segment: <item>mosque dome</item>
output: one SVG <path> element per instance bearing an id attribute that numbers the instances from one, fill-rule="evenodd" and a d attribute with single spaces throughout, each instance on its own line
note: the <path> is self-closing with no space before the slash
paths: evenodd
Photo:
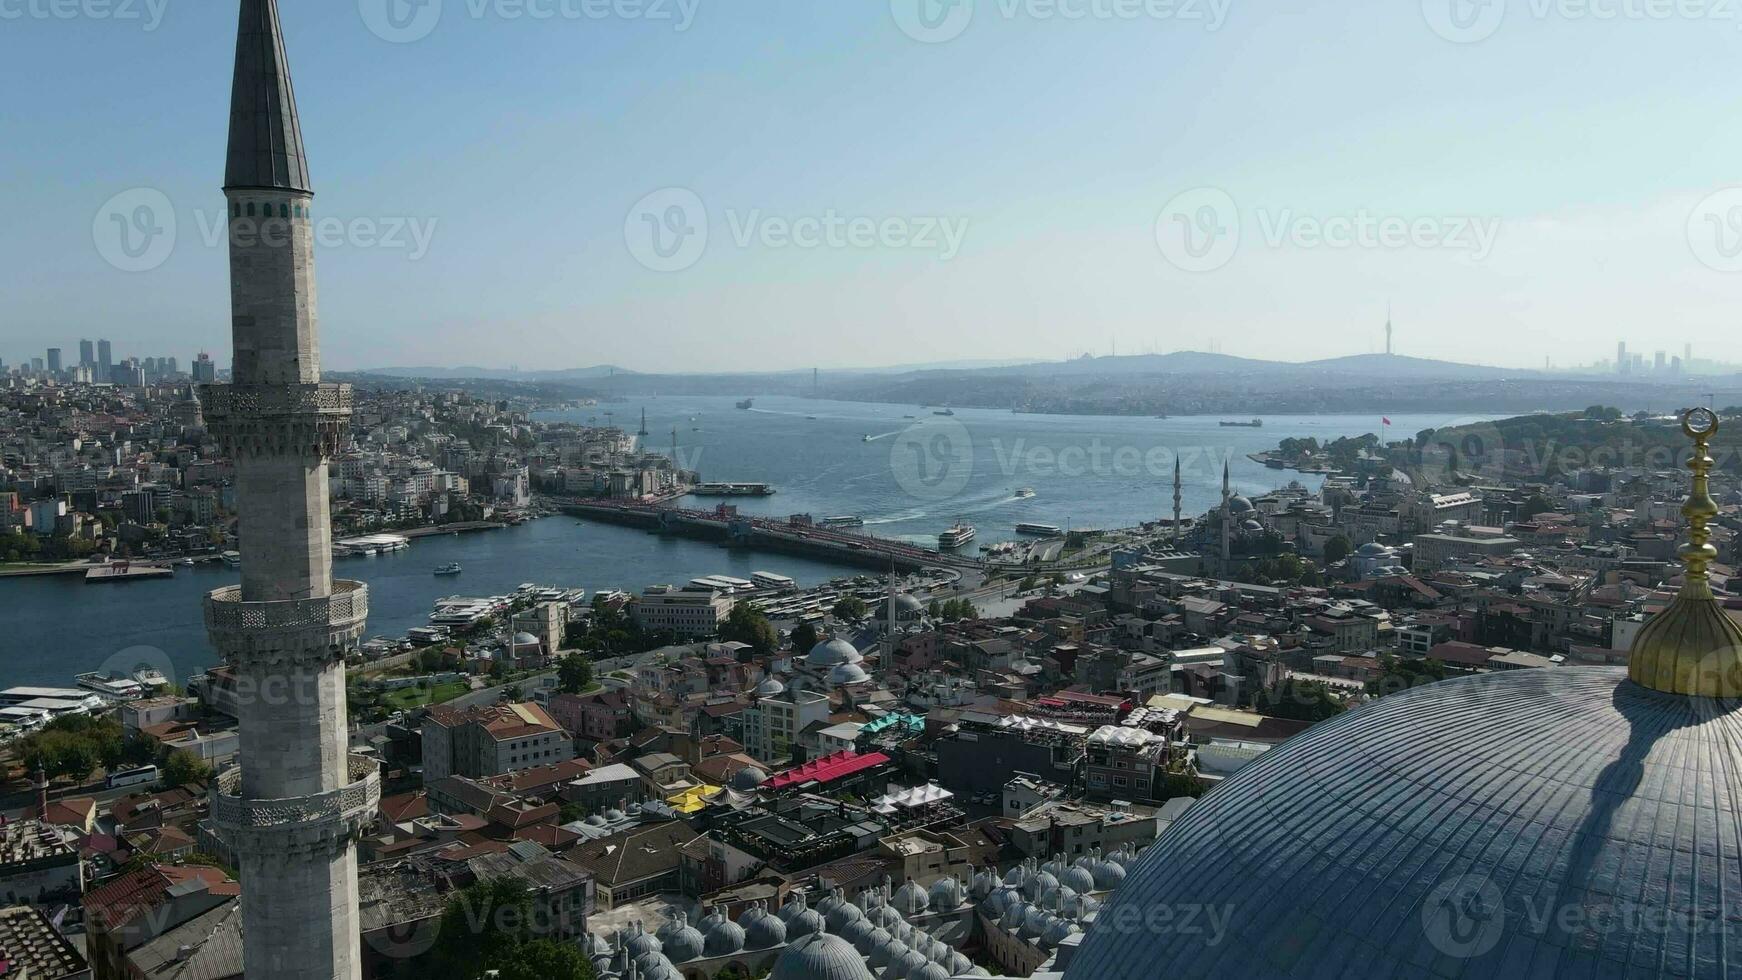
<path id="1" fill-rule="evenodd" d="M 807 936 L 782 953 L 776 962 L 768 980 L 876 980 L 863 959 L 851 944 L 839 937 L 826 935 Z"/>
<path id="2" fill-rule="evenodd" d="M 884 970 L 908 952 L 906 945 L 892 937 L 888 943 L 874 948 L 865 956 L 865 962 L 870 968 Z"/>
<path id="3" fill-rule="evenodd" d="M 768 774 L 756 766 L 747 766 L 734 773 L 730 780 L 732 788 L 741 792 L 749 792 L 760 788 L 768 779 Z"/>
<path id="4" fill-rule="evenodd" d="M 952 911 L 962 905 L 964 899 L 962 886 L 955 878 L 947 876 L 935 882 L 931 887 L 929 895 L 929 903 L 932 908 L 941 912 Z"/>
<path id="5" fill-rule="evenodd" d="M 840 929 L 836 933 L 862 951 L 869 948 L 867 944 L 879 929 L 862 916 L 847 923 Z"/>
<path id="6" fill-rule="evenodd" d="M 885 976 L 904 977 L 910 977 L 915 971 L 932 964 L 932 961 L 917 949 L 908 948 L 892 961 L 885 972 Z"/>
<path id="7" fill-rule="evenodd" d="M 737 923 L 722 916 L 720 921 L 712 926 L 706 933 L 704 944 L 704 953 L 711 958 L 725 956 L 741 951 L 745 945 L 746 937 L 745 930 Z"/>
<path id="8" fill-rule="evenodd" d="M 655 935 L 646 932 L 638 922 L 625 938 L 624 945 L 628 952 L 631 959 L 638 960 L 649 952 L 658 953 L 661 949 L 661 943 Z"/>
<path id="9" fill-rule="evenodd" d="M 1435 963 L 1434 976 L 1634 977 L 1645 962 L 1652 974 L 1718 978 L 1737 968 L 1737 956 L 1725 946 L 1742 914 L 1742 841 L 1722 830 L 1742 819 L 1742 701 L 1682 697 L 1636 685 L 1619 668 L 1560 667 L 1472 676 L 1389 696 L 1325 723 L 1262 756 L 1184 814 L 1136 866 L 1099 918 L 1118 922 L 1122 909 L 1178 908 L 1182 902 L 1241 909 L 1218 944 L 1176 933 L 1088 931 L 1066 980 L 1134 980 L 1154 977 L 1427 975 L 1419 964 Z M 1686 928 L 1655 928 L 1653 912 Z"/>
<path id="10" fill-rule="evenodd" d="M 1061 887 L 1069 891 L 1073 894 L 1090 892 L 1096 890 L 1096 883 L 1092 872 L 1082 867 L 1070 867 L 1062 871 L 1059 876 Z"/>
<path id="11" fill-rule="evenodd" d="M 1377 542 L 1369 542 L 1359 546 L 1356 550 L 1356 554 L 1363 557 L 1386 557 L 1393 554 L 1393 550 L 1384 545 Z"/>
<path id="12" fill-rule="evenodd" d="M 813 669 L 824 670 L 852 662 L 859 658 L 858 650 L 850 642 L 840 638 L 833 638 L 819 644 L 811 650 L 807 658 L 807 665 Z"/>
<path id="13" fill-rule="evenodd" d="M 1228 502 L 1228 507 L 1231 514 L 1238 515 L 1247 514 L 1255 511 L 1255 507 L 1251 500 L 1243 496 L 1236 495 L 1230 498 Z"/>
<path id="14" fill-rule="evenodd" d="M 777 916 L 764 912 L 745 925 L 745 947 L 752 950 L 766 949 L 785 944 L 793 930 Z M 816 913 L 805 913 L 811 915 Z"/>
<path id="15" fill-rule="evenodd" d="M 538 638 L 529 633 L 524 632 L 520 632 L 515 634 L 512 640 L 513 645 L 517 647 L 522 646 L 539 646 L 540 642 Z"/>
<path id="16" fill-rule="evenodd" d="M 772 697 L 782 694 L 786 691 L 786 687 L 774 674 L 768 674 L 758 685 L 755 690 L 755 694 L 760 697 Z"/>
<path id="17" fill-rule="evenodd" d="M 705 943 L 703 935 L 696 929 L 688 925 L 687 917 L 680 912 L 659 936 L 662 944 L 662 951 L 668 959 L 674 963 L 681 963 L 700 958 L 703 954 Z"/>
<path id="18" fill-rule="evenodd" d="M 804 937 L 827 932 L 827 922 L 821 914 L 807 907 L 794 916 L 785 925 L 785 938 L 794 941 Z"/>
<path id="19" fill-rule="evenodd" d="M 851 902 L 837 896 L 838 901 L 824 913 L 828 931 L 835 934 L 842 934 L 844 930 L 849 924 L 860 921 L 864 921 L 864 913 Z"/>
<path id="20" fill-rule="evenodd" d="M 907 980 L 951 980 L 951 975 L 944 965 L 934 962 L 928 962 L 920 966 L 916 967 L 907 974 Z"/>
<path id="21" fill-rule="evenodd" d="M 867 918 L 879 927 L 892 931 L 895 927 L 903 923 L 901 914 L 885 902 L 881 901 L 867 912 Z"/>
<path id="22" fill-rule="evenodd" d="M 969 888 L 970 893 L 977 902 L 985 899 L 996 891 L 1000 883 L 994 868 L 983 868 L 973 875 Z"/>
<path id="23" fill-rule="evenodd" d="M 849 686 L 868 682 L 870 678 L 858 664 L 852 663 L 845 663 L 831 669 L 828 676 L 828 683 L 833 687 Z"/>
<path id="24" fill-rule="evenodd" d="M 898 912 L 908 915 L 923 913 L 928 909 L 930 902 L 928 893 L 910 877 L 896 892 L 892 900 L 893 906 Z"/>
<path id="25" fill-rule="evenodd" d="M 864 924 L 869 928 L 861 939 L 853 940 L 856 947 L 868 957 L 877 949 L 885 947 L 894 941 L 892 936 L 882 928 L 872 925 L 868 919 Z"/>

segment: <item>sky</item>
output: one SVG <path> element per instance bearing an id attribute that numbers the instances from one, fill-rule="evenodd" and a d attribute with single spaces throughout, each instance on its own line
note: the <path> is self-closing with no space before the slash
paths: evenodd
<path id="1" fill-rule="evenodd" d="M 609 363 L 644 372 L 754 370 L 1193 350 L 1290 360 L 1382 351 L 1389 303 L 1400 354 L 1512 366 L 1575 365 L 1614 356 L 1616 343 L 1742 361 L 1742 138 L 1733 68 L 1742 52 L 1742 4 L 1728 0 L 553 0 L 279 0 L 323 231 L 316 258 L 325 367 L 338 370 L 407 365 L 560 368 Z M 0 358 L 8 362 L 101 335 L 122 355 L 229 358 L 228 265 L 218 221 L 236 17 L 234 0 L 0 0 L 0 200 Z"/>

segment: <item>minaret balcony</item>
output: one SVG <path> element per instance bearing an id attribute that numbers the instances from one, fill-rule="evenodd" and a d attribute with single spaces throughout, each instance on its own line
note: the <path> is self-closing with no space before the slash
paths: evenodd
<path id="1" fill-rule="evenodd" d="M 237 850 L 331 846 L 348 842 L 374 822 L 381 797 L 379 766 L 374 758 L 356 755 L 347 756 L 347 785 L 313 796 L 266 800 L 241 797 L 243 771 L 234 767 L 215 778 L 210 794 L 211 818 L 221 840 Z"/>
<path id="2" fill-rule="evenodd" d="M 354 405 L 354 393 L 349 385 L 322 383 L 278 385 L 205 385 L 200 388 L 200 400 L 207 427 L 226 452 L 234 456 L 247 456 L 292 454 L 331 457 L 343 447 Z"/>
<path id="3" fill-rule="evenodd" d="M 205 617 L 208 637 L 226 661 L 245 667 L 251 666 L 290 669 L 339 661 L 362 638 L 368 614 L 368 588 L 363 582 L 337 580 L 330 596 L 270 602 L 243 602 L 240 585 L 215 590 L 205 599 Z"/>

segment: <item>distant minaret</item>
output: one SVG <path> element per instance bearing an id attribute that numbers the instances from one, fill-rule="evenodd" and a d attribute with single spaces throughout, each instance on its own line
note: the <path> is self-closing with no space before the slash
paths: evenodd
<path id="1" fill-rule="evenodd" d="M 1385 330 L 1386 334 L 1386 353 L 1389 357 L 1394 354 L 1393 341 L 1394 329 L 1392 319 L 1392 313 L 1391 306 L 1388 302 L 1387 319 Z"/>
<path id="2" fill-rule="evenodd" d="M 1231 501 L 1232 497 L 1230 463 L 1225 460 L 1222 492 L 1221 527 L 1221 553 L 1222 569 L 1221 574 L 1225 574 L 1231 555 L 1230 541 L 1231 527 Z"/>
<path id="3" fill-rule="evenodd" d="M 641 409 L 641 423 L 638 435 L 644 440 L 650 435 L 647 425 L 647 417 L 646 408 Z"/>
<path id="4" fill-rule="evenodd" d="M 1176 461 L 1173 488 L 1173 516 L 1174 520 L 1173 533 L 1173 542 L 1175 550 L 1179 549 L 1181 542 L 1182 502 L 1183 504 L 1182 485 L 1182 468 L 1180 459 L 1176 453 Z"/>
<path id="5" fill-rule="evenodd" d="M 360 980 L 360 922 L 355 840 L 375 819 L 381 791 L 375 763 L 349 755 L 345 660 L 366 628 L 367 590 L 363 583 L 333 579 L 327 462 L 347 442 L 353 397 L 350 387 L 321 381 L 314 269 L 312 190 L 275 0 L 240 0 L 226 173 L 234 359 L 232 384 L 207 386 L 203 393 L 208 428 L 234 462 L 242 557 L 240 585 L 215 590 L 205 599 L 205 623 L 213 646 L 235 673 L 237 690 L 257 693 L 238 707 L 240 768 L 222 772 L 211 786 L 210 819 L 216 834 L 236 856 L 243 891 L 243 971 L 250 980 Z"/>

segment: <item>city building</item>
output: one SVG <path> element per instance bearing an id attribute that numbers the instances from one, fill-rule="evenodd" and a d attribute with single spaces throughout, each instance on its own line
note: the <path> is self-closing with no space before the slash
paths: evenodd
<path id="1" fill-rule="evenodd" d="M 35 820 L 13 820 L 0 827 L 0 905 L 28 904 L 48 907 L 58 904 L 77 902 L 84 889 L 85 882 L 84 869 L 76 846 L 60 828 Z"/>
<path id="2" fill-rule="evenodd" d="M 730 614 L 735 603 L 731 597 L 711 589 L 671 589 L 664 587 L 652 587 L 631 602 L 631 614 L 642 629 L 649 632 L 674 634 L 682 639 L 715 636 Z"/>
<path id="3" fill-rule="evenodd" d="M 431 710 L 422 727 L 424 777 L 426 784 L 453 775 L 482 779 L 567 761 L 575 757 L 573 738 L 540 706 L 531 702 L 460 709 L 439 706 Z"/>
<path id="4" fill-rule="evenodd" d="M 92 972 L 85 958 L 57 928 L 45 909 L 31 906 L 0 907 L 0 977 L 19 980 L 91 980 Z"/>

